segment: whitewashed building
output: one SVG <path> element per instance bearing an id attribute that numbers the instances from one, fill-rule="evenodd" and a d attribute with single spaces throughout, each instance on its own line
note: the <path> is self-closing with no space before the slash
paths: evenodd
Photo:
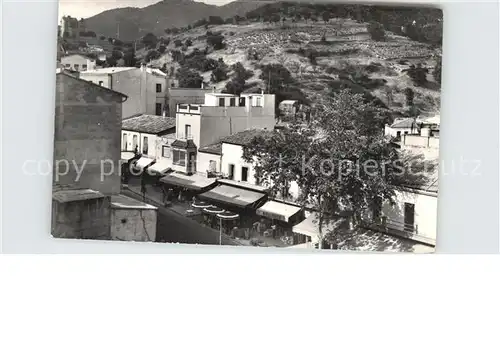
<path id="1" fill-rule="evenodd" d="M 159 115 L 167 115 L 166 109 L 167 95 L 167 75 L 160 70 L 142 66 L 141 68 L 131 67 L 116 67 L 100 68 L 81 72 L 80 78 L 115 91 L 128 95 L 128 99 L 123 105 L 122 117 L 125 118 L 138 114 Z"/>
<path id="2" fill-rule="evenodd" d="M 70 54 L 72 55 L 63 56 L 60 60 L 62 68 L 68 70 L 72 70 L 76 71 L 83 72 L 96 69 L 96 60 L 88 56 L 81 54 Z"/>
<path id="3" fill-rule="evenodd" d="M 122 142 L 122 160 L 127 161 L 133 159 L 136 153 L 140 154 L 140 157 L 135 164 L 137 168 L 142 169 L 149 166 L 149 171 L 163 174 L 172 167 L 173 160 L 171 146 L 175 139 L 175 118 L 162 116 L 148 115 L 138 115 L 122 121 L 121 144 Z"/>

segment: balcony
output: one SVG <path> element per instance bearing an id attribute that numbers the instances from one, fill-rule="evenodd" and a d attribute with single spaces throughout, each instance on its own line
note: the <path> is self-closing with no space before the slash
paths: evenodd
<path id="1" fill-rule="evenodd" d="M 185 140 L 185 141 L 189 140 L 193 140 L 194 139 L 192 134 L 178 134 L 176 139 L 181 140 Z"/>
<path id="2" fill-rule="evenodd" d="M 363 226 L 371 229 L 391 235 L 396 236 L 407 238 L 427 244 L 432 245 L 436 245 L 436 240 L 426 235 L 425 233 L 419 232 L 418 225 L 415 225 L 393 220 L 386 217 L 380 217 L 380 218 L 371 223 L 366 224 Z"/>

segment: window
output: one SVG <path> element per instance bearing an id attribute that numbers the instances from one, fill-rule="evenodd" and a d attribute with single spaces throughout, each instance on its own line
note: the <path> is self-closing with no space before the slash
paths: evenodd
<path id="1" fill-rule="evenodd" d="M 157 93 L 161 93 L 162 91 L 162 85 L 160 84 L 156 84 L 156 91 Z"/>
<path id="2" fill-rule="evenodd" d="M 242 172 L 241 177 L 241 181 L 246 182 L 248 181 L 248 167 L 242 167 L 241 172 Z"/>
<path id="3" fill-rule="evenodd" d="M 103 85 L 103 81 L 99 81 L 99 85 L 102 86 Z"/>
<path id="4" fill-rule="evenodd" d="M 261 97 L 256 97 L 256 99 L 255 106 L 260 107 L 262 106 L 261 99 L 262 101 Z"/>
<path id="5" fill-rule="evenodd" d="M 160 103 L 156 103 L 156 104 L 155 108 L 156 107 L 155 111 L 156 109 L 155 113 L 157 116 L 161 116 L 162 114 L 162 104 Z"/>
<path id="6" fill-rule="evenodd" d="M 230 106 L 232 107 L 236 106 L 236 98 L 232 97 L 234 98 L 230 98 Z"/>
<path id="7" fill-rule="evenodd" d="M 82 67 L 83 70 L 86 70 L 87 68 L 87 64 L 83 64 Z"/>
<path id="8" fill-rule="evenodd" d="M 239 105 L 240 107 L 244 107 L 246 102 L 246 100 L 243 96 L 242 98 L 239 98 Z"/>
<path id="9" fill-rule="evenodd" d="M 190 139 L 192 137 L 191 132 L 191 125 L 185 125 L 185 137 L 186 139 Z"/>
<path id="10" fill-rule="evenodd" d="M 144 155 L 148 155 L 148 137 L 145 136 L 143 139 L 143 153 Z"/>
<path id="11" fill-rule="evenodd" d="M 408 131 L 405 131 L 404 134 L 407 135 L 408 133 Z"/>
<path id="12" fill-rule="evenodd" d="M 209 163 L 209 171 L 212 172 L 216 172 L 216 169 L 217 165 L 216 161 L 212 160 L 210 160 Z"/>
<path id="13" fill-rule="evenodd" d="M 70 68 L 71 66 L 71 64 L 65 64 L 65 66 L 66 68 Z"/>
<path id="14" fill-rule="evenodd" d="M 171 156 L 171 150 L 169 146 L 162 146 L 162 157 L 166 158 L 170 158 Z"/>
<path id="15" fill-rule="evenodd" d="M 173 162 L 175 165 L 184 166 L 186 165 L 186 152 L 181 150 L 175 150 L 174 148 L 173 153 Z"/>
<path id="16" fill-rule="evenodd" d="M 225 105 L 225 98 L 219 98 L 219 107 L 224 107 Z"/>
<path id="17" fill-rule="evenodd" d="M 138 147 L 138 137 L 137 135 L 133 135 L 133 142 L 132 146 L 134 153 Z"/>
<path id="18" fill-rule="evenodd" d="M 127 149 L 127 133 L 123 133 L 123 138 L 122 142 L 123 142 L 122 150 L 126 151 Z"/>
<path id="19" fill-rule="evenodd" d="M 199 106 L 194 105 L 190 105 L 189 108 L 191 111 L 197 111 L 199 110 Z"/>
<path id="20" fill-rule="evenodd" d="M 401 136 L 401 132 L 399 131 L 397 131 L 396 136 L 398 138 L 402 137 Z"/>
<path id="21" fill-rule="evenodd" d="M 77 72 L 79 69 L 79 64 L 74 64 L 74 68 Z"/>
<path id="22" fill-rule="evenodd" d="M 234 178 L 234 173 L 235 165 L 233 164 L 229 164 L 228 178 L 231 180 L 235 179 Z"/>

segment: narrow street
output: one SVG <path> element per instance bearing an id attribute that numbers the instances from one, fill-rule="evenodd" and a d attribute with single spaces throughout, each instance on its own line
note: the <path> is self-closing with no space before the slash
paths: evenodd
<path id="1" fill-rule="evenodd" d="M 183 243 L 194 244 L 219 245 L 219 232 L 216 230 L 204 227 L 192 220 L 146 199 L 146 202 L 158 207 L 157 236 L 156 242 Z M 122 190 L 122 194 L 141 201 L 143 197 L 129 190 Z M 222 236 L 222 245 L 239 245 L 229 238 Z"/>

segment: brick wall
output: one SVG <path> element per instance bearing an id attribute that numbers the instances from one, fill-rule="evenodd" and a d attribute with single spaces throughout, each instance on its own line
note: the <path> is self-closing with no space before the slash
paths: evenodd
<path id="1" fill-rule="evenodd" d="M 72 185 L 76 188 L 88 188 L 96 190 L 108 195 L 120 193 L 120 182 L 119 167 L 121 139 L 122 96 L 86 82 L 58 73 L 56 88 L 55 126 L 54 137 L 54 169 L 58 160 L 67 160 L 69 164 L 68 174 L 62 174 L 57 178 L 54 174 L 53 185 Z M 112 174 L 101 177 L 101 164 L 104 164 L 104 169 Z M 59 163 L 59 172 L 66 173 L 66 164 Z M 77 170 L 83 170 L 78 179 Z"/>

